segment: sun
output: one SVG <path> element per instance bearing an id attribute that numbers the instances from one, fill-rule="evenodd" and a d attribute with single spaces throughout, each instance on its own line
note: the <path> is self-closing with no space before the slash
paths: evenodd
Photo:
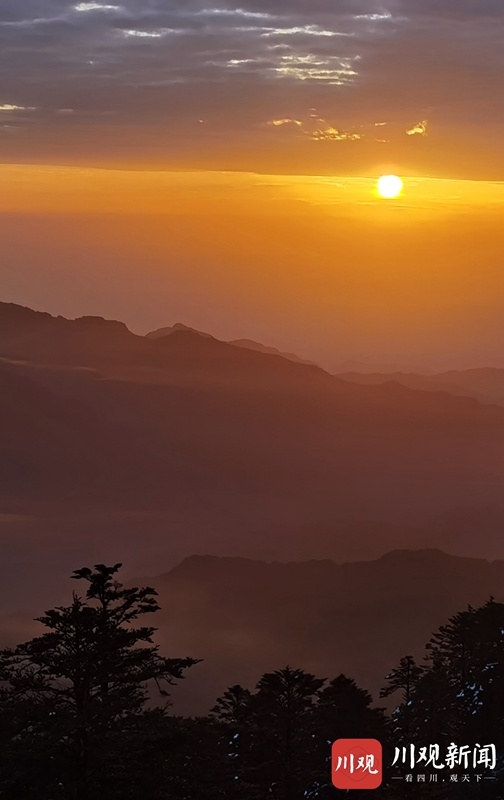
<path id="1" fill-rule="evenodd" d="M 397 175 L 383 175 L 378 179 L 377 186 L 378 194 L 382 197 L 388 199 L 397 197 L 403 191 L 403 181 Z"/>

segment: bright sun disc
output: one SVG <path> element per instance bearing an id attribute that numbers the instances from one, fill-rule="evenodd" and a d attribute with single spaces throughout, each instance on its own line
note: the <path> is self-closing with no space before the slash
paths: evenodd
<path id="1" fill-rule="evenodd" d="M 379 195 L 384 198 L 395 198 L 400 194 L 403 188 L 403 182 L 398 176 L 392 175 L 384 175 L 379 178 L 377 185 Z"/>

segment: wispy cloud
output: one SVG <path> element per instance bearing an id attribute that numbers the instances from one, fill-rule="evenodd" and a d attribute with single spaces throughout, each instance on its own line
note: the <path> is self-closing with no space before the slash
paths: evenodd
<path id="1" fill-rule="evenodd" d="M 271 127 L 279 129 L 287 128 L 295 132 L 299 136 L 307 137 L 314 141 L 357 141 L 365 138 L 365 135 L 361 132 L 346 130 L 329 123 L 314 111 L 310 111 L 310 113 L 303 119 L 292 118 L 288 117 L 269 120 L 266 124 Z"/>
<path id="2" fill-rule="evenodd" d="M 318 141 L 330 140 L 335 141 L 355 141 L 363 139 L 363 134 L 339 130 L 333 127 L 329 127 L 324 129 L 319 129 L 308 133 L 311 139 Z"/>
<path id="3" fill-rule="evenodd" d="M 270 126 L 277 127 L 281 127 L 287 125 L 293 125 L 298 127 L 302 126 L 303 122 L 297 119 L 285 118 L 280 119 L 269 120 L 266 124 Z"/>
<path id="4" fill-rule="evenodd" d="M 96 11 L 113 12 L 121 10 L 121 6 L 107 4 L 103 4 L 95 2 L 81 2 L 74 6 L 75 11 L 80 12 L 91 12 Z"/>
<path id="5" fill-rule="evenodd" d="M 428 120 L 424 120 L 418 123 L 417 123 L 410 129 L 406 130 L 406 134 L 409 136 L 413 136 L 418 135 L 423 136 L 427 136 L 428 132 Z"/>
<path id="6" fill-rule="evenodd" d="M 326 37 L 346 37 L 355 35 L 351 32 L 347 32 L 336 30 L 325 29 L 315 24 L 308 24 L 303 26 L 285 27 L 281 27 L 266 29 L 260 35 L 264 37 L 305 36 Z"/>
<path id="7" fill-rule="evenodd" d="M 29 111 L 33 111 L 37 108 L 33 106 L 24 106 L 13 104 L 5 103 L 0 105 L 0 112 L 8 112 Z"/>
<path id="8" fill-rule="evenodd" d="M 350 83 L 358 74 L 353 65 L 358 57 L 342 59 L 336 56 L 321 56 L 310 54 L 287 54 L 279 56 L 278 63 L 273 68 L 273 72 L 279 77 L 290 78 L 301 81 L 317 81 L 327 83 L 331 85 L 344 85 Z"/>
<path id="9" fill-rule="evenodd" d="M 161 38 L 169 34 L 179 32 L 175 29 L 163 28 L 162 29 L 149 31 L 141 30 L 129 29 L 118 31 L 126 37 L 147 38 Z"/>

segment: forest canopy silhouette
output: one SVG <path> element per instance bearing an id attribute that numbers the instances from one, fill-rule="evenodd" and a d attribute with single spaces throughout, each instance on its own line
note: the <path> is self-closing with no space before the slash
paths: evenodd
<path id="1" fill-rule="evenodd" d="M 74 590 L 70 605 L 53 608 L 37 619 L 46 628 L 43 634 L 0 654 L 0 798 L 33 800 L 88 800 L 140 798 L 190 800 L 197 798 L 255 800 L 268 797 L 277 800 L 326 799 L 343 793 L 331 786 L 330 744 L 338 738 L 376 738 L 385 746 L 385 780 L 376 797 L 424 797 L 425 787 L 403 784 L 405 766 L 391 773 L 392 753 L 403 745 L 494 743 L 499 754 L 504 750 L 504 651 L 504 605 L 491 598 L 479 608 L 469 607 L 453 616 L 432 635 L 423 664 L 406 655 L 389 673 L 381 697 L 395 696 L 396 707 L 389 711 L 374 704 L 371 694 L 344 675 L 318 677 L 299 667 L 286 666 L 262 675 L 253 690 L 236 684 L 226 690 L 206 716 L 182 717 L 171 713 L 170 692 L 198 661 L 197 656 L 164 657 L 153 640 L 157 629 L 144 623 L 144 618 L 159 610 L 155 588 L 124 587 L 116 578 L 121 564 L 78 569 L 71 576 L 87 589 L 83 596 Z M 501 758 L 486 785 L 467 784 L 463 796 L 500 799 L 504 786 L 504 765 Z M 432 797 L 453 796 L 448 789 L 441 784 L 432 788 Z M 464 772 L 462 764 L 453 774 Z"/>

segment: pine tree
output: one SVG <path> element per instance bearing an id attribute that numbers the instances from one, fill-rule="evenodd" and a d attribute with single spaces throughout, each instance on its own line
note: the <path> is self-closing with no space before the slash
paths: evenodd
<path id="1" fill-rule="evenodd" d="M 255 752 L 260 734 L 254 721 L 252 711 L 252 695 L 250 691 L 239 685 L 233 685 L 216 702 L 210 713 L 210 721 L 217 726 L 220 733 L 219 740 L 219 760 L 227 764 L 227 792 L 226 797 L 247 800 L 254 797 L 256 791 L 254 786 L 255 774 Z"/>
<path id="2" fill-rule="evenodd" d="M 336 791 L 332 785 L 331 776 L 331 744 L 338 739 L 359 739 L 366 738 L 377 739 L 385 748 L 388 740 L 387 722 L 383 709 L 372 707 L 373 699 L 369 692 L 359 687 L 353 679 L 341 674 L 319 691 L 317 704 L 314 712 L 315 720 L 314 731 L 317 754 L 317 775 L 312 784 L 312 792 L 308 796 L 322 800 L 333 798 Z M 353 790 L 351 796 L 366 796 L 366 793 Z M 374 790 L 377 797 L 381 795 Z"/>
<path id="3" fill-rule="evenodd" d="M 268 786 L 268 795 L 274 800 L 296 800 L 304 796 L 316 770 L 315 718 L 314 713 L 318 692 L 326 681 L 301 670 L 288 667 L 263 675 L 257 685 L 252 704 L 253 718 L 260 736 L 257 752 L 261 765 L 258 771 L 261 784 Z"/>
<path id="4" fill-rule="evenodd" d="M 398 691 L 402 692 L 401 703 L 408 704 L 419 680 L 422 676 L 423 670 L 416 662 L 412 655 L 401 658 L 399 665 L 390 672 L 386 679 L 388 683 L 384 689 L 380 692 L 380 697 L 385 698 Z"/>
<path id="5" fill-rule="evenodd" d="M 161 694 L 165 708 L 169 697 L 167 688 L 183 676 L 183 671 L 197 662 L 191 658 L 169 659 L 162 657 L 152 639 L 156 628 L 135 625 L 136 620 L 159 609 L 154 588 L 124 588 L 114 577 L 122 564 L 109 567 L 99 563 L 94 569 L 84 568 L 75 572 L 72 577 L 88 583 L 85 599 L 74 593 L 71 605 L 54 608 L 38 619 L 47 630 L 42 635 L 16 647 L 0 652 L 1 714 L 12 714 L 10 737 L 1 756 L 5 766 L 0 772 L 1 797 L 89 800 L 101 795 L 124 797 L 117 787 L 132 781 L 140 743 L 141 721 L 153 685 Z M 20 768 L 27 750 L 33 753 L 28 769 Z M 127 741 L 131 747 L 128 759 L 124 747 Z"/>

